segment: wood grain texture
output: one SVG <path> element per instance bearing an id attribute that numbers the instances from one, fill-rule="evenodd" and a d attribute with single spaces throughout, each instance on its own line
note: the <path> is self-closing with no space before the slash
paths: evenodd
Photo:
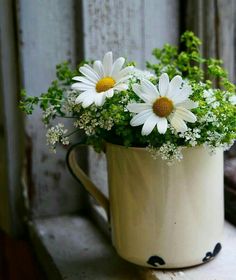
<path id="1" fill-rule="evenodd" d="M 1 117 L 0 126 L 0 192 L 0 226 L 9 233 L 14 234 L 20 234 L 22 231 L 22 225 L 20 216 L 21 212 L 21 186 L 20 179 L 22 159 L 21 157 L 22 143 L 22 126 L 21 116 L 18 107 L 19 88 L 17 50 L 15 38 L 14 11 L 13 1 L 1 0 L 0 19 L 0 89 L 1 93 L 0 102 L 0 119 Z"/>
<path id="2" fill-rule="evenodd" d="M 224 61 L 224 65 L 227 70 L 232 81 L 235 82 L 236 66 L 235 44 L 236 36 L 236 23 L 235 19 L 236 13 L 236 2 L 233 0 L 215 0 L 217 1 L 209 0 L 192 0 L 194 1 L 187 0 L 184 7 L 186 10 L 185 18 L 184 29 L 188 29 L 192 30 L 202 39 L 203 43 L 202 48 L 203 54 L 207 57 L 213 57 L 221 59 Z"/>
<path id="3" fill-rule="evenodd" d="M 95 279 L 97 280 L 120 279 L 124 280 L 139 279 L 139 271 L 137 267 L 124 261 L 117 255 L 105 236 L 101 233 L 91 221 L 85 217 L 79 216 L 63 216 L 46 219 L 36 219 L 32 225 L 31 231 L 33 231 L 39 236 L 39 240 L 46 249 L 60 273 L 61 279 L 76 280 L 91 280 Z M 45 265 L 47 265 L 48 261 L 42 254 L 40 257 Z M 57 279 L 53 274 L 51 279 Z"/>
<path id="4" fill-rule="evenodd" d="M 232 82 L 236 83 L 236 23 L 235 19 L 236 15 L 236 1 L 232 0 L 195 0 L 191 1 L 186 1 L 186 17 L 185 27 L 194 31 L 203 40 L 202 51 L 206 57 L 212 57 L 224 60 L 224 66 L 228 72 Z M 235 192 L 226 181 L 225 190 L 225 211 L 226 217 L 230 222 L 236 223 L 236 197 Z M 225 175 L 228 176 L 228 166 L 225 164 Z M 232 165 L 231 169 L 235 172 Z"/>
<path id="5" fill-rule="evenodd" d="M 17 9 L 19 30 L 18 31 L 20 41 L 19 42 L 22 76 L 22 83 L 28 94 L 36 96 L 45 91 L 55 77 L 55 65 L 63 61 L 68 60 L 74 65 L 77 57 L 75 26 L 75 16 L 79 17 L 81 15 L 75 13 L 74 0 L 65 1 L 61 0 L 38 0 L 34 1 L 24 0 L 19 0 Z M 27 155 L 29 164 L 30 186 L 31 202 L 32 212 L 34 216 L 40 216 L 57 215 L 63 213 L 68 213 L 77 211 L 83 205 L 82 200 L 81 191 L 78 185 L 69 173 L 65 165 L 65 159 L 66 149 L 59 148 L 56 155 L 50 153 L 46 144 L 45 129 L 40 120 L 41 116 L 38 110 L 31 116 L 26 118 L 25 126 L 28 137 Z"/>
<path id="6" fill-rule="evenodd" d="M 176 43 L 179 35 L 179 2 L 172 0 L 131 0 L 127 1 L 119 0 L 83 0 L 84 30 L 84 35 L 85 57 L 91 59 L 101 59 L 107 51 L 112 50 L 115 58 L 122 56 L 126 57 L 130 60 L 136 60 L 138 67 L 144 68 L 146 60 L 152 59 L 151 52 L 154 47 L 162 47 L 164 43 Z M 104 193 L 107 193 L 106 164 L 104 154 L 97 155 L 90 149 L 89 156 L 89 168 L 92 179 L 101 187 Z"/>
<path id="7" fill-rule="evenodd" d="M 235 22 L 236 15 L 236 1 L 232 0 L 226 0 L 228 1 L 221 0 L 217 0 L 218 20 L 218 32 L 219 58 L 222 58 L 225 66 L 229 74 L 230 79 L 234 82 L 236 82 L 236 44 L 235 46 L 236 40 L 236 20 Z"/>
<path id="8" fill-rule="evenodd" d="M 146 60 L 151 58 L 151 52 L 154 47 L 160 47 L 165 43 L 176 43 L 179 34 L 178 13 L 178 1 L 170 0 L 165 1 L 161 0 L 131 0 L 127 1 L 119 0 L 83 0 L 84 29 L 84 35 L 85 57 L 91 59 L 100 58 L 109 50 L 113 51 L 115 57 L 120 56 L 128 57 L 128 59 L 137 61 L 139 67 L 144 67 Z"/>

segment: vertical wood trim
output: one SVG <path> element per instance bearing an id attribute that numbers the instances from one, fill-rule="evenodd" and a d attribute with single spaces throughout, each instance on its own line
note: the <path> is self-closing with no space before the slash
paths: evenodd
<path id="1" fill-rule="evenodd" d="M 76 11 L 80 10 L 80 4 L 73 0 L 37 0 L 33 1 L 23 0 L 17 0 L 18 6 L 17 10 L 18 20 L 18 27 L 20 58 L 20 64 L 22 76 L 22 83 L 28 94 L 34 96 L 38 96 L 50 86 L 51 81 L 55 79 L 55 68 L 58 63 L 68 60 L 74 65 L 77 61 L 77 50 L 82 55 L 82 47 L 75 44 L 79 41 L 75 29 L 75 20 L 80 18 L 80 13 L 76 14 Z M 56 155 L 49 152 L 48 146 L 46 144 L 46 129 L 41 120 L 41 114 L 40 110 L 36 110 L 33 115 L 25 118 L 25 125 L 27 136 L 28 175 L 30 184 L 28 185 L 31 196 L 31 206 L 33 217 L 51 216 L 76 212 L 83 207 L 83 203 L 84 197 L 81 189 L 69 173 L 65 164 L 66 148 L 58 147 Z M 70 127 L 70 120 L 59 119 L 56 122 L 63 122 Z M 80 30 L 79 24 L 76 31 Z"/>
<path id="2" fill-rule="evenodd" d="M 4 114 L 4 110 L 3 96 L 1 93 L 0 98 L 0 187 L 0 227 L 4 229 L 5 230 L 9 231 L 11 227 L 10 218 L 10 209 L 8 193 L 8 182 L 7 161 L 7 155 L 6 151 L 7 149 L 6 136 L 6 132 Z M 0 85 L 2 85 L 2 78 L 2 73 L 0 73 Z M 2 93 L 2 86 L 1 87 L 0 89 Z M 0 52 L 1 54 L 1 49 Z"/>
<path id="3" fill-rule="evenodd" d="M 218 58 L 223 60 L 225 68 L 228 70 L 230 79 L 234 82 L 236 81 L 235 75 L 236 73 L 235 43 L 236 37 L 236 23 L 235 19 L 236 13 L 236 2 L 233 0 L 186 0 L 185 3 L 186 12 L 185 17 L 185 29 L 189 29 L 194 31 L 201 39 L 203 42 L 202 50 L 203 54 L 207 57 L 213 57 Z"/>
<path id="4" fill-rule="evenodd" d="M 232 0 L 217 0 L 218 23 L 218 35 L 219 57 L 223 58 L 225 66 L 229 73 L 229 76 L 232 81 L 236 82 L 236 50 L 235 52 L 236 44 L 236 40 L 235 42 L 236 36 L 236 1 Z"/>
<path id="5" fill-rule="evenodd" d="M 236 83 L 236 20 L 235 22 L 236 14 L 236 0 L 192 0 L 194 1 L 186 0 L 186 28 L 194 31 L 203 41 L 202 52 L 207 57 L 215 57 L 224 61 L 224 66 L 228 72 L 232 82 Z M 236 218 L 235 215 L 236 195 L 234 190 L 228 187 L 228 183 L 226 180 L 225 189 L 225 209 L 226 219 L 235 223 Z M 229 154 L 225 153 L 226 160 L 225 161 L 225 175 L 227 180 L 227 173 L 228 165 L 232 164 L 231 168 L 233 168 L 233 161 L 227 159 Z M 235 144 L 233 149 L 235 149 L 236 142 Z"/>
<path id="6" fill-rule="evenodd" d="M 75 32 L 74 30 L 75 49 L 75 61 L 76 65 L 78 64 L 85 59 L 84 54 L 85 53 L 84 48 L 84 42 L 83 38 L 84 34 L 84 23 L 83 6 L 83 2 L 82 0 L 76 1 L 78 0 L 74 0 L 74 24 Z"/>
<path id="7" fill-rule="evenodd" d="M 1 118 L 3 118 L 3 122 L 1 140 L 1 151 L 3 151 L 1 162 L 1 164 L 5 165 L 1 171 L 3 174 L 0 191 L 0 225 L 7 232 L 16 234 L 22 232 L 22 225 L 20 217 L 21 199 L 21 185 L 20 181 L 21 175 L 21 166 L 22 160 L 21 156 L 22 146 L 22 127 L 21 116 L 18 107 L 18 95 L 19 91 L 18 74 L 18 66 L 14 19 L 14 3 L 10 0 L 1 0 L 0 19 L 0 67 L 1 83 L 0 85 L 2 94 L 1 101 Z"/>

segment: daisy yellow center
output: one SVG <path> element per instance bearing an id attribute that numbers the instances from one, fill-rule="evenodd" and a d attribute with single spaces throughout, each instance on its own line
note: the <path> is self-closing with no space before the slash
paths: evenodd
<path id="1" fill-rule="evenodd" d="M 173 110 L 174 106 L 172 101 L 166 97 L 159 97 L 153 104 L 153 111 L 157 116 L 162 117 L 166 117 L 170 115 Z"/>
<path id="2" fill-rule="evenodd" d="M 114 87 L 115 83 L 115 80 L 111 77 L 105 77 L 101 79 L 97 82 L 96 86 L 96 90 L 98 93 L 106 91 Z"/>

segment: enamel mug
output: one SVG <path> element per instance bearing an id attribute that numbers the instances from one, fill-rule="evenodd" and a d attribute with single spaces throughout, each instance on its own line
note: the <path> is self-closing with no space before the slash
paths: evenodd
<path id="1" fill-rule="evenodd" d="M 103 194 L 92 182 L 77 164 L 74 146 L 69 150 L 67 160 L 69 168 L 86 189 L 106 211 L 111 225 L 112 242 L 118 254 L 124 259 L 137 265 L 163 269 L 168 268 L 182 268 L 204 263 L 214 258 L 220 252 L 224 220 L 223 189 L 223 151 L 219 150 L 212 156 L 202 147 L 186 148 L 182 150 L 184 159 L 169 167 L 164 160 L 158 159 L 153 159 L 150 153 L 144 148 L 127 147 L 106 143 L 106 149 L 109 189 L 109 200 Z"/>

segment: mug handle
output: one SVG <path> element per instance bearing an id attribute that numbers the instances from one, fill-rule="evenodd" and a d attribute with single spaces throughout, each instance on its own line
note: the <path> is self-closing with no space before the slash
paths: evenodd
<path id="1" fill-rule="evenodd" d="M 109 200 L 90 179 L 81 168 L 78 163 L 76 157 L 76 150 L 77 148 L 82 146 L 86 146 L 85 142 L 86 141 L 82 140 L 81 141 L 75 144 L 70 147 L 67 153 L 66 160 L 68 168 L 71 173 L 75 178 L 86 190 L 96 201 L 105 211 L 107 215 L 109 222 L 110 213 L 109 208 Z"/>

